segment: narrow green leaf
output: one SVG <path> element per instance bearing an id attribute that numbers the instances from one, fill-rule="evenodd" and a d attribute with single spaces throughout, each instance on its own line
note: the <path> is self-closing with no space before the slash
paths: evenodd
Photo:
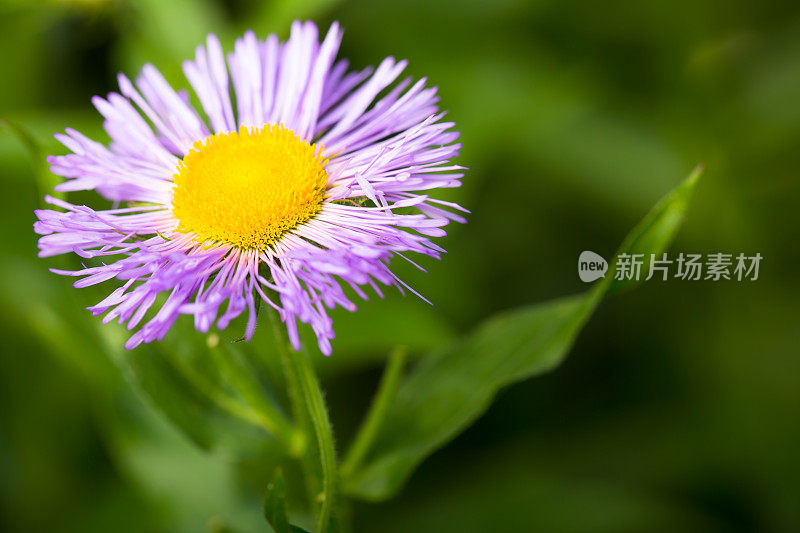
<path id="1" fill-rule="evenodd" d="M 143 345 L 125 354 L 116 361 L 123 371 L 145 395 L 152 405 L 165 415 L 198 446 L 207 450 L 222 447 L 235 454 L 249 453 L 266 445 L 275 443 L 271 425 L 266 422 L 264 413 L 247 404 L 234 392 L 223 387 L 224 378 L 218 374 L 211 359 L 211 351 L 204 337 L 193 331 L 173 337 L 181 339 L 179 344 L 167 339 L 157 344 Z M 285 455 L 288 447 L 283 444 L 275 448 Z M 189 352 L 196 360 L 190 361 L 186 353 L 178 352 Z M 187 326 L 176 323 L 178 329 Z"/>
<path id="2" fill-rule="evenodd" d="M 422 358 L 399 388 L 396 401 L 390 410 L 365 465 L 343 480 L 343 489 L 352 496 L 369 500 L 381 500 L 389 497 L 397 491 L 421 461 L 468 426 L 487 409 L 499 388 L 550 370 L 562 361 L 586 321 L 612 285 L 613 268 L 606 277 L 587 293 L 510 311 L 491 318 L 479 327 L 476 332 L 462 340 Z M 620 253 L 659 253 L 666 248 L 679 227 L 700 172 L 696 171 L 659 203 L 628 236 L 620 249 Z M 626 287 L 617 283 L 616 289 Z"/>
<path id="3" fill-rule="evenodd" d="M 692 194 L 697 182 L 703 171 L 703 166 L 698 166 L 692 172 L 688 178 L 669 194 L 657 203 L 654 207 L 636 228 L 628 234 L 617 254 L 643 254 L 644 263 L 641 268 L 643 273 L 649 272 L 650 254 L 657 256 L 665 251 L 680 227 L 687 211 Z M 609 293 L 632 288 L 638 284 L 638 280 L 613 280 L 616 264 L 610 269 L 605 280 Z"/>
<path id="4" fill-rule="evenodd" d="M 265 518 L 275 531 L 275 533 L 291 533 L 286 507 L 286 492 L 285 481 L 281 470 L 279 467 L 268 486 L 263 504 L 263 510 Z"/>
<path id="5" fill-rule="evenodd" d="M 219 370 L 230 384 L 244 399 L 257 416 L 260 423 L 281 441 L 289 452 L 293 451 L 293 444 L 295 440 L 295 429 L 273 400 L 268 397 L 254 375 L 253 369 L 249 367 L 243 355 L 233 343 L 220 343 L 218 336 L 214 335 L 209 345 L 209 351 Z"/>
<path id="6" fill-rule="evenodd" d="M 371 407 L 340 469 L 341 476 L 345 477 L 357 467 L 369 451 L 396 397 L 407 359 L 407 348 L 401 345 L 393 351 L 390 357 Z"/>

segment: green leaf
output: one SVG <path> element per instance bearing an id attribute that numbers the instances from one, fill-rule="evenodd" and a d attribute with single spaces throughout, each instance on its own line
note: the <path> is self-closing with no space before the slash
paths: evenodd
<path id="1" fill-rule="evenodd" d="M 276 533 L 309 533 L 305 529 L 289 523 L 286 502 L 286 486 L 282 471 L 279 467 L 268 487 L 263 504 L 263 509 L 264 515 L 267 521 Z"/>
<path id="2" fill-rule="evenodd" d="M 641 270 L 646 273 L 649 266 L 650 254 L 657 256 L 664 252 L 680 227 L 688 207 L 689 202 L 696 183 L 703 171 L 702 166 L 698 166 L 682 184 L 659 202 L 626 238 L 617 254 L 643 254 L 645 260 Z M 607 281 L 609 293 L 631 288 L 638 284 L 637 280 L 615 280 Z M 611 278 L 614 270 L 610 269 L 607 278 Z"/>
<path id="3" fill-rule="evenodd" d="M 206 337 L 194 331 L 180 331 L 186 325 L 176 324 L 175 338 L 181 338 L 178 351 L 169 339 L 157 344 L 143 345 L 123 355 L 117 362 L 124 372 L 145 395 L 147 399 L 200 448 L 207 450 L 223 448 L 237 455 L 248 455 L 267 445 L 271 446 L 277 443 L 271 434 L 274 427 L 267 421 L 264 413 L 250 405 L 232 387 L 226 387 L 224 379 L 211 361 L 211 349 L 205 342 Z M 288 447 L 281 443 L 274 451 L 288 452 Z M 193 359 L 189 359 L 185 352 L 190 352 Z"/>
<path id="4" fill-rule="evenodd" d="M 268 486 L 263 505 L 264 515 L 267 521 L 277 533 L 291 533 L 286 507 L 286 492 L 285 481 L 281 469 L 277 469 L 273 478 Z"/>
<path id="5" fill-rule="evenodd" d="M 216 364 L 219 371 L 233 388 L 247 403 L 260 422 L 266 429 L 280 440 L 288 452 L 298 454 L 302 438 L 277 405 L 277 401 L 267 395 L 265 390 L 257 379 L 254 368 L 247 363 L 246 358 L 236 343 L 220 342 L 217 335 L 209 337 L 213 342 L 209 344 L 209 351 Z"/>
<path id="6" fill-rule="evenodd" d="M 386 415 L 394 403 L 407 359 L 407 350 L 405 346 L 398 346 L 391 354 L 371 407 L 340 468 L 340 475 L 346 477 L 352 470 L 354 465 L 358 465 L 369 450 L 382 425 Z"/>
<path id="7" fill-rule="evenodd" d="M 366 462 L 343 481 L 345 491 L 355 497 L 370 500 L 382 500 L 394 494 L 423 459 L 442 446 L 468 426 L 487 409 L 499 388 L 551 370 L 562 361 L 586 321 L 612 285 L 613 267 L 603 280 L 585 294 L 568 297 L 503 313 L 490 319 L 478 327 L 476 332 L 462 340 L 424 357 L 400 386 L 396 401 L 389 412 Z M 700 171 L 697 170 L 670 194 L 660 201 L 624 241 L 619 253 L 659 253 L 666 248 L 680 226 Z M 613 289 L 626 288 L 625 284 L 614 284 Z"/>

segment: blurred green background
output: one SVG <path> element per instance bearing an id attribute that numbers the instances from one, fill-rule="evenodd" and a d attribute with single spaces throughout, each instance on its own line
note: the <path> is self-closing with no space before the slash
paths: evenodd
<path id="1" fill-rule="evenodd" d="M 410 60 L 408 72 L 439 86 L 443 106 L 463 134 L 462 164 L 470 167 L 462 189 L 443 194 L 472 210 L 468 225 L 450 228 L 443 262 L 426 261 L 427 276 L 398 263 L 397 272 L 436 304 L 394 294 L 362 304 L 359 313 L 334 312 L 338 336 L 331 359 L 316 358 L 341 449 L 350 439 L 366 407 L 390 347 L 403 342 L 416 354 L 445 343 L 497 311 L 584 290 L 576 274 L 577 255 L 588 248 L 609 258 L 622 238 L 655 202 L 701 161 L 708 168 L 672 252 L 763 254 L 758 282 L 652 281 L 603 303 L 565 363 L 553 373 L 506 389 L 475 425 L 425 462 L 396 499 L 380 504 L 355 504 L 355 531 L 800 531 L 800 245 L 800 5 L 790 1 L 706 0 L 578 2 L 453 0 L 252 2 L 245 0 L 85 0 L 42 2 L 3 0 L 0 9 L 0 117 L 29 131 L 46 153 L 64 153 L 51 136 L 69 125 L 96 139 L 106 139 L 89 97 L 114 90 L 117 71 L 134 76 L 145 61 L 153 62 L 176 85 L 185 87 L 179 64 L 209 32 L 219 33 L 227 49 L 245 28 L 287 36 L 290 20 L 309 17 L 324 27 L 338 19 L 346 31 L 340 55 L 359 68 L 391 55 Z M 0 530 L 18 532 L 266 530 L 259 508 L 267 467 L 219 449 L 202 453 L 148 404 L 119 362 L 136 354 L 97 351 L 96 345 L 117 346 L 123 337 L 111 325 L 94 339 L 92 319 L 82 307 L 99 299 L 100 291 L 76 291 L 46 268 L 77 264 L 75 258 L 37 260 L 33 212 L 53 180 L 40 172 L 20 135 L 7 126 L 0 128 L 0 329 Z"/>

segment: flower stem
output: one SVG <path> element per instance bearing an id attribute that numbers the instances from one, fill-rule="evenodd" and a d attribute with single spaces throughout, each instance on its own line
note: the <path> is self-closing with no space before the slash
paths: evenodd
<path id="1" fill-rule="evenodd" d="M 270 309 L 269 313 L 281 352 L 289 393 L 296 419 L 304 426 L 314 439 L 315 445 L 306 447 L 305 473 L 317 519 L 316 533 L 323 533 L 330 531 L 332 510 L 335 504 L 337 477 L 337 468 L 332 429 L 321 389 L 308 353 L 305 349 L 300 352 L 294 352 L 286 338 L 285 329 L 280 323 L 274 311 Z"/>
<path id="2" fill-rule="evenodd" d="M 361 427 L 342 464 L 341 475 L 345 479 L 350 473 L 354 472 L 369 451 L 396 396 L 407 359 L 407 349 L 403 346 L 397 346 L 391 354 L 371 407 Z"/>

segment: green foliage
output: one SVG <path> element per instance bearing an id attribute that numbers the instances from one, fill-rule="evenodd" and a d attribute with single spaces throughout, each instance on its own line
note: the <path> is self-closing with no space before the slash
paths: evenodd
<path id="1" fill-rule="evenodd" d="M 263 505 L 264 514 L 267 521 L 272 527 L 276 533 L 307 533 L 306 530 L 289 523 L 286 505 L 286 489 L 285 482 L 282 471 L 278 468 L 273 479 L 268 486 Z"/>
<path id="2" fill-rule="evenodd" d="M 291 532 L 288 520 L 286 505 L 286 491 L 285 482 L 282 471 L 278 469 L 269 485 L 268 485 L 263 505 L 263 509 L 265 517 L 276 533 L 289 533 Z"/>
<path id="3" fill-rule="evenodd" d="M 569 297 L 508 312 L 489 319 L 470 336 L 421 359 L 413 371 L 402 383 L 379 436 L 370 460 L 347 480 L 346 488 L 351 495 L 371 500 L 390 498 L 399 489 L 420 461 L 451 439 L 484 412 L 499 388 L 550 370 L 562 361 L 583 326 L 607 290 L 613 278 L 613 269 L 595 288 L 582 295 Z M 697 170 L 674 191 L 662 200 L 626 238 L 618 253 L 658 254 L 666 248 L 680 226 L 699 174 Z"/>
<path id="4" fill-rule="evenodd" d="M 267 527 L 258 505 L 277 465 L 283 469 L 290 519 L 310 530 L 319 486 L 307 490 L 303 480 L 321 461 L 300 469 L 286 445 L 265 424 L 269 411 L 290 412 L 280 357 L 268 327 L 260 325 L 252 343 L 232 344 L 243 330 L 237 323 L 221 334 L 216 356 L 186 320 L 160 344 L 126 352 L 120 348 L 129 333 L 82 310 L 107 294 L 109 285 L 77 291 L 45 267 L 77 268 L 78 258 L 36 259 L 32 214 L 53 182 L 40 156 L 65 151 L 51 136 L 70 126 L 104 143 L 108 139 L 88 97 L 114 90 L 117 71 L 135 77 L 143 62 L 152 62 L 179 88 L 187 87 L 180 64 L 210 31 L 218 34 L 227 50 L 244 29 L 288 35 L 289 21 L 310 16 L 323 27 L 338 19 L 346 31 L 342 53 L 358 69 L 390 55 L 409 59 L 408 75 L 428 77 L 463 136 L 461 163 L 471 168 L 463 188 L 442 194 L 472 210 L 468 226 L 450 226 L 445 261 L 425 263 L 425 276 L 397 260 L 391 267 L 436 305 L 392 294 L 359 304 L 359 313 L 335 312 L 334 357 L 311 353 L 340 443 L 360 442 L 349 471 L 333 485 L 367 499 L 383 498 L 432 452 L 442 447 L 390 502 L 354 506 L 357 531 L 779 531 L 800 530 L 797 456 L 800 359 L 796 357 L 798 310 L 797 249 L 790 236 L 800 233 L 797 140 L 800 136 L 800 9 L 792 2 L 705 1 L 588 3 L 460 0 L 389 2 L 271 1 L 1 0 L 0 5 L 0 118 L 0 195 L 4 200 L 0 228 L 0 499 L 2 531 L 133 532 L 258 531 Z M 597 308 L 559 371 L 525 383 L 516 380 L 554 365 L 587 295 L 551 300 L 579 289 L 573 261 L 587 247 L 608 258 L 631 221 L 698 160 L 709 169 L 675 249 L 687 252 L 761 252 L 766 260 L 758 283 L 653 282 Z M 463 349 L 464 371 L 481 372 L 476 343 L 528 322 L 537 326 L 534 347 L 552 349 L 535 364 L 510 357 L 480 376 L 446 375 L 434 383 L 468 398 L 463 410 L 430 401 L 420 421 L 412 420 L 408 389 Z M 397 387 L 399 403 L 385 418 L 380 400 L 366 418 L 369 431 L 354 433 L 377 377 L 375 368 L 396 345 L 408 345 L 412 371 Z M 92 194 L 70 193 L 69 201 L 101 206 Z M 468 377 L 476 383 L 474 398 L 460 390 Z M 641 241 L 631 249 L 656 250 L 659 243 Z M 447 411 L 461 417 L 430 428 Z M 394 387 L 380 387 L 380 397 L 394 399 Z M 333 509 L 333 517 L 347 523 L 347 510 Z M 517 321 L 502 310 L 523 307 Z M 633 287 L 614 281 L 608 291 Z M 389 442 L 405 426 L 413 432 Z M 318 443 L 303 442 L 310 457 Z"/>

